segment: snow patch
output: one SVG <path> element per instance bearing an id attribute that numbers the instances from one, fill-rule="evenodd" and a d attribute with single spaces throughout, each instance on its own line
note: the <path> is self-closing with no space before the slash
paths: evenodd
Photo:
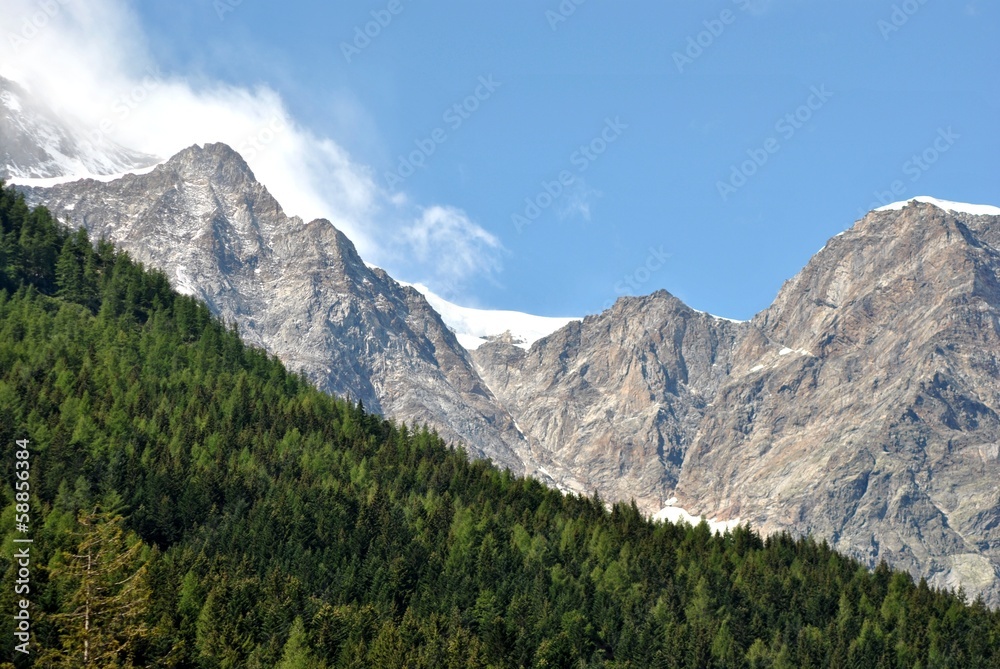
<path id="1" fill-rule="evenodd" d="M 22 111 L 22 106 L 20 100 L 12 93 L 8 91 L 0 92 L 0 103 L 12 112 L 18 112 Z"/>
<path id="2" fill-rule="evenodd" d="M 929 196 L 918 196 L 908 200 L 897 202 L 875 209 L 876 212 L 891 211 L 899 211 L 909 204 L 914 201 L 931 204 L 943 210 L 973 215 L 1000 216 L 1000 207 L 989 205 L 981 205 L 948 201 L 939 199 Z"/>
<path id="3" fill-rule="evenodd" d="M 177 292 L 187 296 L 196 296 L 197 292 L 196 286 L 187 273 L 187 267 L 184 265 L 177 265 L 175 272 L 175 277 L 174 288 Z"/>
<path id="4" fill-rule="evenodd" d="M 547 317 L 506 310 L 486 310 L 460 306 L 441 298 L 424 285 L 418 283 L 414 284 L 399 281 L 400 285 L 411 286 L 423 295 L 434 310 L 439 314 L 446 325 L 454 331 L 460 344 L 468 350 L 474 350 L 486 342 L 486 338 L 501 335 L 509 331 L 516 346 L 528 350 L 533 343 L 555 332 L 571 322 L 581 320 L 580 318 L 564 317 Z"/>
<path id="5" fill-rule="evenodd" d="M 64 184 L 88 179 L 105 183 L 115 181 L 129 175 L 142 176 L 150 173 L 163 162 L 148 167 L 115 174 L 101 175 L 86 173 L 79 173 L 70 175 L 46 178 L 11 177 L 7 180 L 9 184 L 26 187 L 39 187 L 48 188 Z"/>
<path id="6" fill-rule="evenodd" d="M 736 324 L 740 324 L 748 322 L 744 320 L 740 320 L 724 317 L 719 316 L 708 312 L 692 309 L 697 313 L 705 315 L 713 319 L 717 320 L 730 322 Z"/>
<path id="7" fill-rule="evenodd" d="M 664 507 L 652 517 L 655 520 L 667 521 L 675 523 L 685 522 L 693 526 L 698 525 L 704 518 L 700 516 L 694 516 L 681 507 L 675 506 L 678 500 L 674 498 L 667 500 Z M 706 519 L 707 524 L 713 533 L 721 534 L 740 525 L 740 519 L 735 519 L 724 521 L 718 521 L 714 519 Z"/>
<path id="8" fill-rule="evenodd" d="M 481 337 L 469 334 L 456 332 L 456 337 L 460 345 L 467 350 L 471 351 L 475 350 L 488 340 Z"/>
<path id="9" fill-rule="evenodd" d="M 782 347 L 777 354 L 780 356 L 785 356 L 794 353 L 805 356 L 811 357 L 815 357 L 815 355 L 809 351 L 802 349 L 793 349 L 786 347 Z"/>

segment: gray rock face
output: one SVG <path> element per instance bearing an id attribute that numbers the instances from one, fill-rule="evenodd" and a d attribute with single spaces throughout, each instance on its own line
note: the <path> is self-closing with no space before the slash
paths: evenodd
<path id="1" fill-rule="evenodd" d="M 126 171 L 150 166 L 159 161 L 154 157 L 128 150 L 110 140 L 98 129 L 89 132 L 77 124 L 59 117 L 15 82 L 0 77 L 0 178 L 52 178 L 77 173 L 88 173 L 94 175 L 120 174 Z"/>
<path id="2" fill-rule="evenodd" d="M 927 204 L 911 204 L 901 211 L 872 212 L 848 232 L 831 240 L 803 271 L 785 285 L 772 306 L 753 319 L 751 330 L 737 343 L 732 374 L 713 399 L 718 410 L 705 415 L 686 457 L 676 492 L 682 503 L 695 511 L 747 519 L 763 531 L 786 530 L 829 538 L 835 547 L 873 563 L 879 559 L 928 577 L 934 586 L 964 586 L 970 594 L 983 593 L 994 604 L 1000 603 L 1000 457 L 1000 384 L 998 358 L 1000 351 L 1000 217 L 957 215 Z"/>
<path id="3" fill-rule="evenodd" d="M 1000 291 L 1000 217 L 950 213 L 929 204 L 913 204 L 900 211 L 874 212 L 834 239 L 783 287 L 772 306 L 747 323 L 736 324 L 694 312 L 666 293 L 620 300 L 611 310 L 561 330 L 524 351 L 498 340 L 472 352 L 478 371 L 525 432 L 533 457 L 557 483 L 578 491 L 598 491 L 608 499 L 632 499 L 653 513 L 672 495 L 684 509 L 707 517 L 748 521 L 763 532 L 811 533 L 874 566 L 881 558 L 939 586 L 958 587 L 1000 605 Z"/>
<path id="4" fill-rule="evenodd" d="M 364 402 L 367 408 L 414 424 L 427 423 L 452 442 L 464 442 L 474 456 L 489 458 L 517 472 L 524 471 L 516 450 L 523 450 L 523 437 L 472 368 L 468 354 L 417 290 L 399 285 L 383 271 L 365 266 L 352 243 L 326 220 L 307 222 L 287 216 L 237 153 L 222 143 L 187 149 L 146 175 L 130 175 L 109 183 L 85 180 L 48 188 L 22 188 L 31 204 L 44 204 L 73 227 L 85 226 L 94 238 L 105 237 L 141 261 L 164 270 L 179 290 L 202 297 L 216 314 L 238 326 L 245 340 L 277 354 L 291 369 L 302 370 L 324 390 Z"/>
<path id="5" fill-rule="evenodd" d="M 662 290 L 645 298 L 622 298 L 609 311 L 570 324 L 525 351 L 504 341 L 490 341 L 472 352 L 478 372 L 517 421 L 528 440 L 532 457 L 546 474 L 565 487 L 580 492 L 600 492 L 607 500 L 635 499 L 645 510 L 658 511 L 676 486 L 685 454 L 716 390 L 729 373 L 736 338 L 746 326 L 699 313 Z"/>

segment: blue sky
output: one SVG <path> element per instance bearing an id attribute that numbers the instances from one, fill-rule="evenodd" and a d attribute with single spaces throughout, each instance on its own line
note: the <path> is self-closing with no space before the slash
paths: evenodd
<path id="1" fill-rule="evenodd" d="M 983 0 L 750 1 L 601 3 L 596 0 L 471 2 L 399 0 L 265 3 L 254 0 L 151 0 L 125 5 L 132 15 L 149 58 L 165 76 L 276 92 L 295 124 L 343 148 L 385 197 L 459 212 L 481 234 L 474 264 L 444 278 L 433 267 L 450 256 L 437 237 L 381 224 L 374 236 L 407 236 L 412 251 L 397 252 L 387 267 L 402 280 L 422 281 L 459 303 L 553 315 L 580 315 L 599 311 L 621 294 L 645 294 L 663 287 L 695 308 L 734 318 L 748 318 L 770 303 L 782 282 L 792 277 L 825 242 L 875 205 L 923 194 L 959 201 L 1000 205 L 1000 67 L 1000 8 Z"/>

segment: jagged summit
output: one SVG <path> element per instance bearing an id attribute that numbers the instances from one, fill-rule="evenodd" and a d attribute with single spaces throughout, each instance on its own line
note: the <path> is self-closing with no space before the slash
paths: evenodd
<path id="1" fill-rule="evenodd" d="M 227 173 L 241 173 L 250 181 L 257 181 L 256 177 L 250 167 L 241 154 L 226 143 L 217 142 L 215 143 L 195 144 L 180 151 L 168 160 L 166 165 L 184 169 L 214 172 L 224 181 Z"/>
<path id="2" fill-rule="evenodd" d="M 159 162 L 158 158 L 127 149 L 115 143 L 100 128 L 86 129 L 79 123 L 61 118 L 23 86 L 0 76 L 0 178 L 11 180 L 62 178 L 81 178 L 92 176 L 119 174 L 132 170 L 147 168 Z"/>
<path id="3" fill-rule="evenodd" d="M 785 284 L 773 305 L 752 320 L 753 328 L 736 344 L 734 372 L 712 401 L 723 410 L 706 414 L 685 461 L 676 496 L 692 512 L 741 517 L 768 531 L 790 529 L 834 538 L 835 546 L 873 563 L 882 558 L 929 577 L 935 586 L 965 585 L 967 591 L 997 599 L 1000 562 L 1000 498 L 994 484 L 1000 465 L 991 445 L 1000 442 L 1000 386 L 997 373 L 1000 356 L 1000 301 L 998 292 L 1000 217 L 979 215 L 973 227 L 967 213 L 922 203 L 864 218 L 847 233 L 837 237 L 792 280 Z"/>

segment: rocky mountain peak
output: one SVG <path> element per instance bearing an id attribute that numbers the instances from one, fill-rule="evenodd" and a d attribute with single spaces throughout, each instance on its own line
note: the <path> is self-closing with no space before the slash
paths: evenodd
<path id="1" fill-rule="evenodd" d="M 853 339 L 862 324 L 871 338 L 880 330 L 920 332 L 928 320 L 947 324 L 946 312 L 967 303 L 977 295 L 989 300 L 996 300 L 995 251 L 967 225 L 970 215 L 945 211 L 933 205 L 916 202 L 899 210 L 871 212 L 847 231 L 831 239 L 794 278 L 785 283 L 772 305 L 752 320 L 767 341 L 776 346 L 820 355 L 856 344 L 865 346 L 870 341 Z"/>
<path id="2" fill-rule="evenodd" d="M 520 473 L 523 437 L 474 370 L 467 353 L 420 293 L 395 281 L 385 272 L 365 266 L 353 243 L 327 220 L 304 221 L 286 214 L 237 153 L 223 143 L 189 147 L 147 174 L 130 175 L 110 182 L 86 180 L 45 188 L 22 188 L 31 203 L 43 203 L 73 227 L 85 225 L 94 237 L 105 236 L 143 262 L 165 271 L 179 290 L 203 298 L 218 316 L 237 324 L 244 338 L 277 354 L 290 368 L 305 371 L 322 389 L 361 401 L 370 409 L 407 422 L 434 425 L 447 440 L 465 443 L 473 455 L 489 457 Z"/>
<path id="3" fill-rule="evenodd" d="M 219 142 L 200 145 L 196 144 L 182 150 L 173 156 L 166 164 L 184 176 L 192 176 L 196 175 L 211 176 L 220 183 L 231 183 L 235 181 L 247 181 L 256 182 L 256 178 L 251 169 L 242 156 L 228 145 L 224 143 Z"/>
<path id="4" fill-rule="evenodd" d="M 100 128 L 88 128 L 79 122 L 59 115 L 22 85 L 0 76 L 0 179 L 27 179 L 116 174 L 153 165 L 159 161 L 156 157 L 129 150 L 116 143 Z"/>
<path id="5" fill-rule="evenodd" d="M 1000 219 L 917 202 L 898 209 L 869 213 L 850 230 L 832 239 L 752 322 L 752 328 L 735 346 L 736 372 L 722 384 L 713 401 L 727 411 L 707 412 L 689 449 L 676 491 L 682 505 L 699 513 L 748 520 L 765 531 L 789 530 L 833 538 L 834 545 L 873 564 L 880 557 L 928 576 L 936 586 L 964 583 L 968 590 L 996 598 L 1000 543 L 996 525 L 1000 500 L 990 479 L 1000 473 L 1000 464 L 986 445 L 1000 441 L 1000 386 L 996 384 L 1000 346 L 1000 310 L 995 298 L 1000 259 L 994 246 Z"/>

